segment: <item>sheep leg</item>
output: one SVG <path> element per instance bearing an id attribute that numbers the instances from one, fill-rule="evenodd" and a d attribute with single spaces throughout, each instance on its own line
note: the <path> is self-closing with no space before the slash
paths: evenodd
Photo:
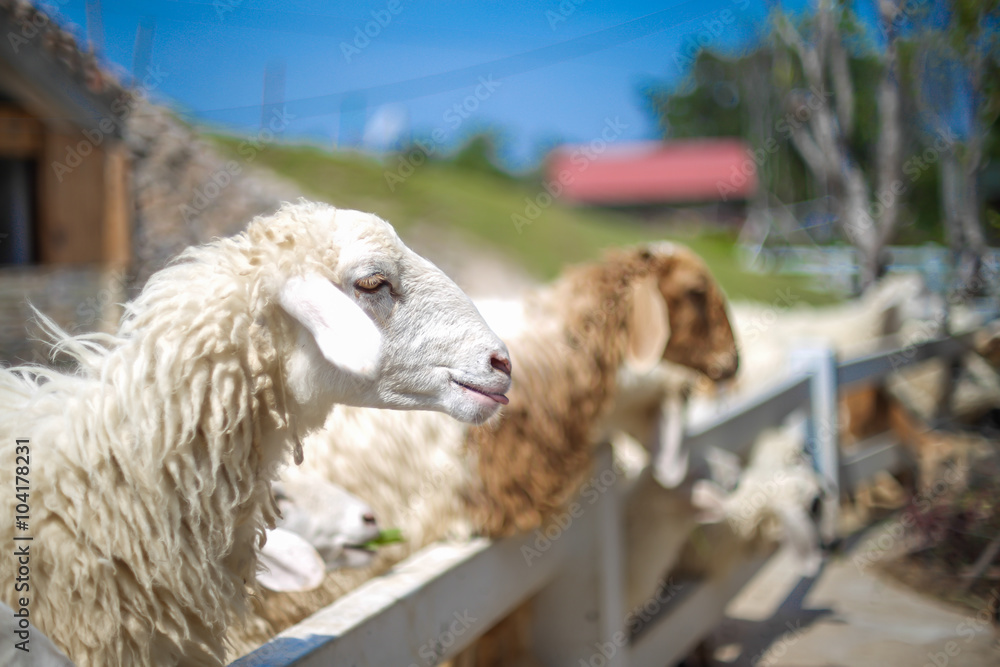
<path id="1" fill-rule="evenodd" d="M 689 464 L 689 453 L 683 444 L 684 417 L 683 419 L 684 401 L 682 396 L 671 393 L 663 400 L 653 450 L 653 463 L 654 477 L 665 488 L 675 488 L 681 484 L 687 475 Z"/>

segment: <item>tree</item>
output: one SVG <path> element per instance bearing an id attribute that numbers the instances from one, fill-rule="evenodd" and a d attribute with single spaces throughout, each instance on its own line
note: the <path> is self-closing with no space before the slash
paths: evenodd
<path id="1" fill-rule="evenodd" d="M 844 39 L 844 28 L 852 23 L 848 11 L 833 0 L 819 0 L 811 31 L 804 35 L 787 16 L 777 16 L 776 33 L 797 59 L 808 91 L 804 93 L 814 110 L 807 122 L 793 127 L 792 142 L 816 179 L 827 184 L 836 197 L 838 223 L 844 235 L 858 250 L 861 287 L 865 289 L 874 283 L 882 273 L 886 261 L 885 246 L 893 239 L 899 224 L 899 206 L 904 184 L 900 180 L 902 131 L 896 21 L 899 6 L 891 0 L 880 0 L 878 22 L 885 41 L 882 53 L 882 70 L 877 91 L 878 134 L 875 161 L 877 196 L 873 202 L 867 175 L 851 149 L 851 138 L 855 128 L 855 89 Z"/>
<path id="2" fill-rule="evenodd" d="M 703 51 L 697 56 L 682 87 L 650 89 L 646 94 L 668 137 L 738 135 L 749 141 L 756 156 L 765 147 L 766 162 L 757 161 L 762 192 L 751 203 L 745 230 L 764 223 L 791 241 L 800 223 L 787 214 L 782 222 L 782 203 L 822 197 L 844 238 L 857 248 L 862 288 L 867 288 L 883 273 L 888 257 L 885 246 L 901 237 L 916 241 L 938 238 L 943 231 L 957 261 L 962 285 L 976 285 L 985 245 L 978 177 L 991 156 L 1000 156 L 1000 143 L 993 132 L 1000 109 L 1000 0 L 951 0 L 943 4 L 920 0 L 878 0 L 876 21 L 860 23 L 846 0 L 817 0 L 813 14 L 796 22 L 775 7 L 770 30 L 751 51 L 733 59 Z"/>
<path id="3" fill-rule="evenodd" d="M 820 0 L 814 17 L 798 25 L 777 10 L 773 14 L 773 30 L 754 51 L 732 61 L 703 52 L 696 60 L 687 84 L 681 91 L 657 90 L 647 95 L 671 137 L 738 133 L 749 141 L 756 156 L 764 149 L 768 159 L 757 162 L 761 192 L 750 204 L 747 227 L 776 223 L 783 237 L 795 239 L 798 222 L 783 212 L 784 203 L 829 195 L 833 215 L 845 238 L 859 250 L 862 287 L 867 287 L 881 274 L 886 258 L 884 250 L 899 228 L 899 183 L 903 130 L 895 32 L 892 28 L 891 3 L 883 3 L 882 33 L 888 36 L 882 50 L 859 47 L 863 31 L 848 10 L 830 0 Z M 721 82 L 739 91 L 740 105 L 726 112 L 716 106 L 709 112 Z M 857 116 L 857 108 L 878 108 L 878 114 Z M 878 195 L 873 201 L 870 171 L 874 172 Z M 847 40 L 853 40 L 854 52 L 848 51 Z"/>
<path id="4" fill-rule="evenodd" d="M 1000 41 L 996 32 L 1000 22 L 1000 0 L 954 0 L 943 11 L 944 16 L 931 17 L 920 37 L 922 57 L 914 61 L 917 100 L 928 130 L 922 135 L 928 150 L 940 155 L 940 181 L 942 216 L 955 263 L 956 280 L 961 290 L 974 292 L 981 281 L 986 242 L 982 222 L 983 203 L 978 184 L 980 173 L 984 164 L 984 144 L 1000 112 L 1000 90 L 996 81 L 1000 75 Z"/>
<path id="5" fill-rule="evenodd" d="M 673 139 L 740 136 L 750 145 L 747 159 L 753 160 L 760 186 L 750 201 L 746 227 L 755 229 L 748 236 L 761 239 L 775 212 L 785 202 L 796 202 L 814 195 L 801 160 L 790 144 L 785 130 L 788 120 L 780 115 L 782 80 L 787 81 L 791 76 L 780 61 L 780 55 L 768 48 L 760 48 L 730 59 L 705 50 L 698 54 L 683 84 L 679 88 L 651 85 L 643 92 L 651 108 L 659 119 L 664 137 Z M 797 232 L 795 221 L 777 216 L 782 235 L 790 240 Z M 719 195 L 724 201 L 728 196 L 722 183 Z"/>

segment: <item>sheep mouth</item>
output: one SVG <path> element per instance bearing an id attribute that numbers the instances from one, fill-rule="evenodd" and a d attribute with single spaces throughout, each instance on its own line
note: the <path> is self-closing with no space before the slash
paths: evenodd
<path id="1" fill-rule="evenodd" d="M 352 556 L 357 559 L 362 559 L 354 562 L 353 567 L 358 567 L 371 561 L 377 554 L 376 548 L 366 546 L 362 544 L 343 545 L 343 551 L 346 556 Z"/>
<path id="2" fill-rule="evenodd" d="M 343 548 L 347 550 L 362 552 L 368 554 L 374 555 L 377 551 L 373 548 L 366 547 L 364 544 L 346 544 Z"/>
<path id="3" fill-rule="evenodd" d="M 509 403 L 509 399 L 502 393 L 498 393 L 490 392 L 485 389 L 454 380 L 451 380 L 457 385 L 469 391 L 489 398 L 502 405 L 506 405 Z"/>

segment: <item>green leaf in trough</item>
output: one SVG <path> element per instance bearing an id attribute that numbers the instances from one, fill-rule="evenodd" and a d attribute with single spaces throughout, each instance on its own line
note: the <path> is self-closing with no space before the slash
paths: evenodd
<path id="1" fill-rule="evenodd" d="M 366 549 L 375 549 L 379 547 L 404 541 L 401 530 L 397 528 L 393 528 L 381 531 L 377 537 L 363 545 Z"/>

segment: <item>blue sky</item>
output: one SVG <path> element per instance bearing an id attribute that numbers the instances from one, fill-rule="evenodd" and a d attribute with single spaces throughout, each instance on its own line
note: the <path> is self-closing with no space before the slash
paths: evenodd
<path id="1" fill-rule="evenodd" d="M 149 62 L 165 74 L 154 94 L 196 120 L 241 133 L 255 132 L 260 128 L 265 68 L 283 66 L 285 106 L 291 117 L 284 136 L 307 139 L 326 146 L 358 146 L 368 126 L 368 139 L 377 144 L 401 130 L 405 136 L 429 137 L 437 129 L 441 147 L 448 151 L 476 132 L 490 127 L 503 132 L 503 162 L 514 169 L 532 166 L 541 155 L 540 148 L 556 141 L 586 142 L 599 135 L 609 118 L 626 126 L 619 142 L 658 137 L 655 119 L 645 110 L 640 89 L 650 81 L 677 80 L 683 73 L 684 54 L 694 52 L 700 38 L 728 51 L 742 47 L 766 21 L 767 3 L 763 0 L 692 0 L 677 2 L 530 1 L 471 3 L 406 0 L 366 0 L 336 4 L 312 0 L 204 0 L 200 2 L 100 0 L 105 57 L 131 72 L 139 24 L 154 26 Z M 85 0 L 54 1 L 62 16 L 85 31 L 87 13 Z M 800 9 L 807 1 L 781 3 L 788 9 Z M 366 30 L 375 37 L 357 37 Z"/>

